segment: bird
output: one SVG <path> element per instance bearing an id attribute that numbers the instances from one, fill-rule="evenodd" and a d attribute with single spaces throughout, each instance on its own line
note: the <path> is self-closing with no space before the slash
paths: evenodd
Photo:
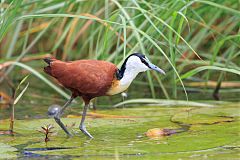
<path id="1" fill-rule="evenodd" d="M 71 96 L 63 106 L 54 116 L 56 122 L 63 130 L 67 135 L 71 137 L 72 135 L 65 126 L 62 122 L 60 118 L 64 111 L 71 103 L 76 97 L 81 97 L 85 104 L 83 108 L 81 121 L 79 127 L 83 134 L 84 134 L 90 138 L 94 138 L 87 130 L 85 124 L 85 119 L 88 107 L 91 100 L 96 97 L 107 96 L 111 96 L 125 91 L 129 87 L 131 83 L 140 72 L 144 72 L 148 70 L 154 70 L 162 74 L 166 73 L 161 69 L 152 63 L 150 61 L 144 54 L 140 53 L 131 53 L 123 62 L 123 63 L 119 69 L 116 65 L 110 62 L 99 60 L 84 59 L 80 60 L 70 61 L 64 62 L 51 57 L 47 57 L 43 59 L 48 65 L 44 67 L 44 72 L 53 77 L 59 82 L 62 86 L 71 91 Z"/>

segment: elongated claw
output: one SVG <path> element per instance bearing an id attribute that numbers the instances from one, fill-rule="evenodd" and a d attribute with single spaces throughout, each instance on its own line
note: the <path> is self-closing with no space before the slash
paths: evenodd
<path id="1" fill-rule="evenodd" d="M 80 126 L 80 130 L 87 136 L 92 139 L 93 138 L 94 138 L 86 129 L 85 125 L 81 125 L 83 126 Z"/>
<path id="2" fill-rule="evenodd" d="M 59 117 L 55 116 L 54 118 L 57 123 L 64 131 L 69 137 L 72 137 L 72 134 L 68 131 L 66 127 L 61 121 Z"/>

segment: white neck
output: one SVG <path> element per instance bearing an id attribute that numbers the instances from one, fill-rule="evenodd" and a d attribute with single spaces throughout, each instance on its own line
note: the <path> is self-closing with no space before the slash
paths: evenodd
<path id="1" fill-rule="evenodd" d="M 125 71 L 121 80 L 120 81 L 120 86 L 124 86 L 125 87 L 126 85 L 127 89 L 133 80 L 134 80 L 138 73 L 143 72 L 147 70 L 149 70 L 149 69 L 146 65 L 141 62 L 140 58 L 136 56 L 131 56 L 133 57 L 130 57 L 126 63 L 125 70 Z"/>
<path id="2" fill-rule="evenodd" d="M 120 85 L 122 86 L 126 86 L 128 88 L 131 83 L 136 77 L 138 75 L 139 71 L 134 68 L 126 68 L 126 69 L 122 78 L 120 81 Z"/>
<path id="3" fill-rule="evenodd" d="M 135 79 L 138 74 L 138 73 L 143 72 L 150 69 L 146 66 L 146 65 L 142 63 L 139 57 L 135 56 L 131 56 L 127 61 L 124 67 L 125 67 L 125 69 L 121 79 L 120 80 L 118 85 L 112 88 L 108 91 L 107 95 L 112 95 L 120 93 L 124 91 L 130 86 L 131 82 Z"/>

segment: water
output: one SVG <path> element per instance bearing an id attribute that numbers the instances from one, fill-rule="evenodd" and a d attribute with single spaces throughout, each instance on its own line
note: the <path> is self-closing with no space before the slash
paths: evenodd
<path id="1" fill-rule="evenodd" d="M 15 121 L 15 136 L 5 135 L 0 135 L 0 154 L 6 158 L 13 158 L 26 159 L 24 158 L 55 159 L 61 158 L 68 159 L 161 159 L 239 159 L 239 115 L 238 104 L 216 105 L 213 107 L 204 107 L 174 106 L 170 107 L 164 106 L 139 106 L 114 109 L 102 109 L 90 114 L 86 120 L 86 125 L 89 132 L 95 137 L 91 140 L 82 134 L 78 128 L 80 122 L 80 118 L 74 107 L 64 117 L 70 114 L 78 115 L 74 118 L 63 118 L 63 122 L 69 126 L 69 130 L 74 134 L 74 137 L 68 138 L 52 119 L 48 119 L 46 115 L 38 116 L 36 114 L 31 118 Z M 144 134 L 149 130 L 154 128 L 175 130 L 182 132 L 177 132 L 168 136 L 152 137 L 148 137 Z M 48 124 L 53 124 L 55 128 L 53 129 L 54 133 L 50 138 L 49 142 L 45 143 L 44 139 L 45 135 L 36 130 L 41 130 L 41 127 Z M 7 129 L 9 125 L 9 120 L 0 120 L 0 130 Z"/>

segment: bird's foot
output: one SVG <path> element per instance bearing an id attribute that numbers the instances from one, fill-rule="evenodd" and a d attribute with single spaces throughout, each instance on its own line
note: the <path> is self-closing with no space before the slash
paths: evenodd
<path id="1" fill-rule="evenodd" d="M 94 138 L 86 129 L 85 125 L 81 125 L 80 128 L 81 131 L 87 136 L 92 139 L 93 138 Z"/>
<path id="2" fill-rule="evenodd" d="M 66 127 L 61 121 L 59 117 L 60 116 L 54 116 L 54 118 L 57 123 L 64 131 L 67 135 L 68 137 L 72 137 L 73 135 L 68 131 Z"/>

